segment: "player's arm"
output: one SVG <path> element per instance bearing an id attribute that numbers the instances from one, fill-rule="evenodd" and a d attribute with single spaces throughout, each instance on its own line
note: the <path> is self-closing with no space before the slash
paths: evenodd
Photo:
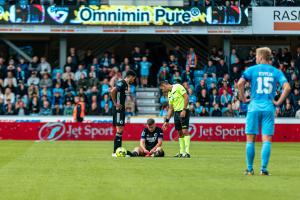
<path id="1" fill-rule="evenodd" d="M 276 101 L 274 101 L 275 106 L 280 106 L 289 94 L 291 90 L 290 84 L 287 82 L 285 82 L 282 87 L 283 89 L 282 94 L 281 92 L 280 98 Z"/>
<path id="2" fill-rule="evenodd" d="M 187 93 L 185 93 L 183 94 L 184 100 L 184 108 L 180 114 L 180 117 L 184 118 L 186 114 L 186 110 L 188 106 L 189 101 L 189 97 L 188 97 Z"/>
<path id="3" fill-rule="evenodd" d="M 245 93 L 245 86 L 246 80 L 244 78 L 240 78 L 237 85 L 238 89 L 239 97 L 240 101 L 245 102 L 246 102 L 247 98 L 246 100 Z"/>
<path id="4" fill-rule="evenodd" d="M 142 138 L 140 140 L 140 146 L 142 149 L 144 153 L 149 154 L 149 151 L 146 149 L 145 144 L 145 140 L 146 139 Z"/>
<path id="5" fill-rule="evenodd" d="M 290 92 L 291 90 L 290 84 L 288 82 L 285 76 L 282 71 L 279 71 L 277 75 L 278 77 L 278 81 L 282 87 L 282 92 L 278 100 L 277 101 L 273 101 L 275 106 L 280 106 L 286 98 Z"/>
<path id="6" fill-rule="evenodd" d="M 170 104 L 169 103 L 169 107 L 167 115 L 164 123 L 162 127 L 164 131 L 165 130 L 166 130 L 168 126 L 170 118 L 172 117 L 174 110 L 173 106 Z"/>
<path id="7" fill-rule="evenodd" d="M 146 135 L 145 128 L 141 134 L 140 145 L 140 147 L 145 154 L 150 154 L 150 153 L 146 148 L 145 142 L 146 138 Z"/>
<path id="8" fill-rule="evenodd" d="M 239 100 L 243 102 L 246 102 L 247 100 L 245 96 L 245 85 L 246 81 L 250 81 L 251 80 L 252 68 L 249 68 L 243 72 L 242 75 L 237 84 L 239 96 Z"/>
<path id="9" fill-rule="evenodd" d="M 117 98 L 117 93 L 118 91 L 116 87 L 113 87 L 112 91 L 111 89 L 111 98 L 113 102 L 114 106 L 116 106 L 116 109 L 120 109 L 121 107 L 121 105 L 117 103 L 116 96 Z"/>

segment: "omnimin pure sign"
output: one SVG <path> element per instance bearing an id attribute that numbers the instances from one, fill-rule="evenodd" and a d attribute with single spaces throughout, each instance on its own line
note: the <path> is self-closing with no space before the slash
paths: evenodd
<path id="1" fill-rule="evenodd" d="M 80 7 L 77 14 L 77 23 L 89 24 L 95 24 L 118 25 L 163 25 L 165 24 L 172 25 L 176 24 L 181 25 L 186 25 L 192 22 L 205 23 L 206 14 L 201 12 L 199 8 L 193 7 L 187 10 L 180 8 L 166 8 L 162 7 L 140 6 L 101 6 L 99 10 L 98 7 Z M 74 20 L 73 23 L 76 23 Z"/>

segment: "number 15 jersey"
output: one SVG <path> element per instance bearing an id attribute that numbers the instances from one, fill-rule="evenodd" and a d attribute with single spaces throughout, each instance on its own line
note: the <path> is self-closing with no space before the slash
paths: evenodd
<path id="1" fill-rule="evenodd" d="M 244 71 L 241 77 L 250 82 L 251 86 L 251 101 L 248 107 L 248 112 L 257 111 L 274 111 L 274 106 L 273 101 L 275 96 L 278 83 L 282 86 L 287 80 L 284 75 L 282 71 L 270 65 L 266 64 L 259 64 L 251 67 Z"/>

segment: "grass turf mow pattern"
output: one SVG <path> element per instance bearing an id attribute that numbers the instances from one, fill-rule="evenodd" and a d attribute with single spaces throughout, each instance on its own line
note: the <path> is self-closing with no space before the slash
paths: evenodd
<path id="1" fill-rule="evenodd" d="M 164 148 L 166 152 L 166 158 L 111 158 L 111 152 L 113 146 L 111 142 L 84 142 L 70 141 L 48 142 L 20 141 L 0 141 L 0 199 L 8 200 L 13 199 L 31 200 L 40 199 L 126 199 L 150 199 L 157 200 L 162 199 L 166 200 L 173 199 L 234 200 L 262 199 L 293 200 L 300 199 L 300 143 L 272 143 L 272 153 L 269 168 L 272 176 L 268 177 L 259 176 L 261 143 L 256 143 L 255 171 L 256 175 L 252 177 L 244 176 L 245 164 L 245 143 L 209 142 L 191 142 L 191 159 L 181 159 L 172 157 L 178 150 L 178 142 L 164 142 Z M 126 149 L 131 150 L 139 142 L 123 142 Z"/>

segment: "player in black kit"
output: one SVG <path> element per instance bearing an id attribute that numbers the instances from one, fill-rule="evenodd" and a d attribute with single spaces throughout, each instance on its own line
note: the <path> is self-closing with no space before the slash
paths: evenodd
<path id="1" fill-rule="evenodd" d="M 156 126 L 155 123 L 154 119 L 148 119 L 147 122 L 147 126 L 143 131 L 141 135 L 140 146 L 135 148 L 133 152 L 128 154 L 129 155 L 134 157 L 137 156 L 149 156 L 153 155 L 155 157 L 162 157 L 164 156 L 164 152 L 162 148 L 163 133 L 162 129 Z"/>
<path id="2" fill-rule="evenodd" d="M 113 103 L 113 126 L 116 126 L 116 133 L 114 141 L 114 148 L 112 156 L 115 157 L 115 153 L 116 149 L 122 146 L 122 136 L 124 128 L 125 122 L 125 104 L 126 94 L 128 90 L 128 86 L 133 83 L 134 83 L 136 77 L 136 73 L 134 71 L 130 70 L 126 73 L 126 78 L 117 82 L 115 87 L 113 88 L 111 92 L 111 96 Z"/>

